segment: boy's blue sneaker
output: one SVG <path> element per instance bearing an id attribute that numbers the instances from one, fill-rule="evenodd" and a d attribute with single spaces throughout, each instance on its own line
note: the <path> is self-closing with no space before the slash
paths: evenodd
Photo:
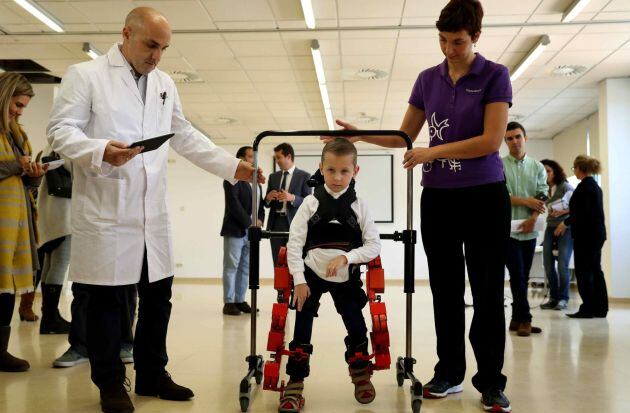
<path id="1" fill-rule="evenodd" d="M 434 377 L 431 381 L 424 385 L 423 390 L 423 398 L 443 398 L 450 394 L 462 392 L 463 390 L 463 384 L 453 384 L 445 380 L 438 379 Z"/>
<path id="2" fill-rule="evenodd" d="M 481 399 L 484 411 L 504 413 L 511 412 L 512 408 L 508 399 L 502 391 L 498 389 L 490 389 L 483 392 Z"/>

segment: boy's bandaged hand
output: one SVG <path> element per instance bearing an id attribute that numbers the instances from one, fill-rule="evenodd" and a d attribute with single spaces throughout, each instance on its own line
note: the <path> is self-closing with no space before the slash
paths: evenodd
<path id="1" fill-rule="evenodd" d="M 337 275 L 337 270 L 342 267 L 348 264 L 348 261 L 345 255 L 340 255 L 330 261 L 327 267 L 326 273 L 326 277 L 333 277 Z"/>
<path id="2" fill-rule="evenodd" d="M 304 304 L 306 300 L 310 295 L 310 290 L 307 284 L 303 283 L 304 284 L 299 284 L 295 286 L 294 290 L 293 303 L 292 303 L 297 309 L 297 311 L 301 311 Z"/>

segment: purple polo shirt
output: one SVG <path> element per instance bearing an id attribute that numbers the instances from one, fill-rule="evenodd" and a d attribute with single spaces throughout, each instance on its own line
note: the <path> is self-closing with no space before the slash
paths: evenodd
<path id="1" fill-rule="evenodd" d="M 477 54 L 469 73 L 463 76 L 454 86 L 448 74 L 447 60 L 440 65 L 427 69 L 420 73 L 410 96 L 409 103 L 425 112 L 427 125 L 429 129 L 430 147 L 471 138 L 482 134 L 484 129 L 484 121 L 485 105 L 494 102 L 507 102 L 511 107 L 512 101 L 512 90 L 508 71 L 505 66 L 486 60 L 481 54 Z M 504 180 L 503 165 L 498 151 L 480 158 L 468 159 L 439 159 L 423 164 L 423 174 L 422 183 L 423 187 L 446 188 L 457 188 L 474 186 L 497 182 Z"/>

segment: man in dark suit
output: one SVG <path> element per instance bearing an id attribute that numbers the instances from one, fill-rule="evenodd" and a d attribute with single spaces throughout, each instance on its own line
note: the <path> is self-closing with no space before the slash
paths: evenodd
<path id="1" fill-rule="evenodd" d="M 292 146 L 286 142 L 274 147 L 274 158 L 280 170 L 270 174 L 265 199 L 265 204 L 270 210 L 267 231 L 289 231 L 290 224 L 304 198 L 312 193 L 311 189 L 307 184 L 310 174 L 295 167 L 295 155 Z M 274 266 L 275 265 L 280 247 L 286 246 L 287 238 L 270 238 Z"/>
<path id="2" fill-rule="evenodd" d="M 251 225 L 252 205 L 252 183 L 241 181 L 232 186 L 227 180 L 223 182 L 225 198 L 225 209 L 223 223 L 220 235 L 224 237 L 223 281 L 224 301 L 223 314 L 230 315 L 238 315 L 242 313 L 251 313 L 251 308 L 245 299 L 248 286 L 249 272 L 249 242 L 247 236 L 247 229 Z M 251 146 L 243 146 L 237 152 L 236 157 L 247 162 L 253 163 L 253 150 Z M 261 227 L 265 216 L 262 197 L 262 187 L 258 185 L 260 203 L 258 209 L 258 223 Z"/>

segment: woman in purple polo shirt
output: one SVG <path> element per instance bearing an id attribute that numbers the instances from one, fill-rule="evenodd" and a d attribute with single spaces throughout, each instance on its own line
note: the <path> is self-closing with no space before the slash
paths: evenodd
<path id="1" fill-rule="evenodd" d="M 421 72 L 412 90 L 409 105 L 400 128 L 415 140 L 424 124 L 428 123 L 430 141 L 429 148 L 415 148 L 404 155 L 404 168 L 421 167 L 423 171 L 421 209 L 421 234 L 428 261 L 430 283 L 433 296 L 438 360 L 433 377 L 424 388 L 424 397 L 439 398 L 461 391 L 466 368 L 465 353 L 465 315 L 464 310 L 465 270 L 467 266 L 474 306 L 474 313 L 469 336 L 479 368 L 472 380 L 474 387 L 482 393 L 481 401 L 485 411 L 511 412 L 510 402 L 504 394 L 506 378 L 501 372 L 503 366 L 505 341 L 504 292 L 504 269 L 510 230 L 510 202 L 504 179 L 503 167 L 498 151 L 505 133 L 512 91 L 507 68 L 488 60 L 472 50 L 480 35 L 483 10 L 478 0 L 451 0 L 442 11 L 436 25 L 439 31 L 439 44 L 446 58 L 441 64 Z M 387 147 L 401 147 L 401 141 L 395 137 L 359 137 L 352 140 L 360 140 Z M 352 125 L 337 120 L 339 125 L 347 129 L 357 129 Z"/>

